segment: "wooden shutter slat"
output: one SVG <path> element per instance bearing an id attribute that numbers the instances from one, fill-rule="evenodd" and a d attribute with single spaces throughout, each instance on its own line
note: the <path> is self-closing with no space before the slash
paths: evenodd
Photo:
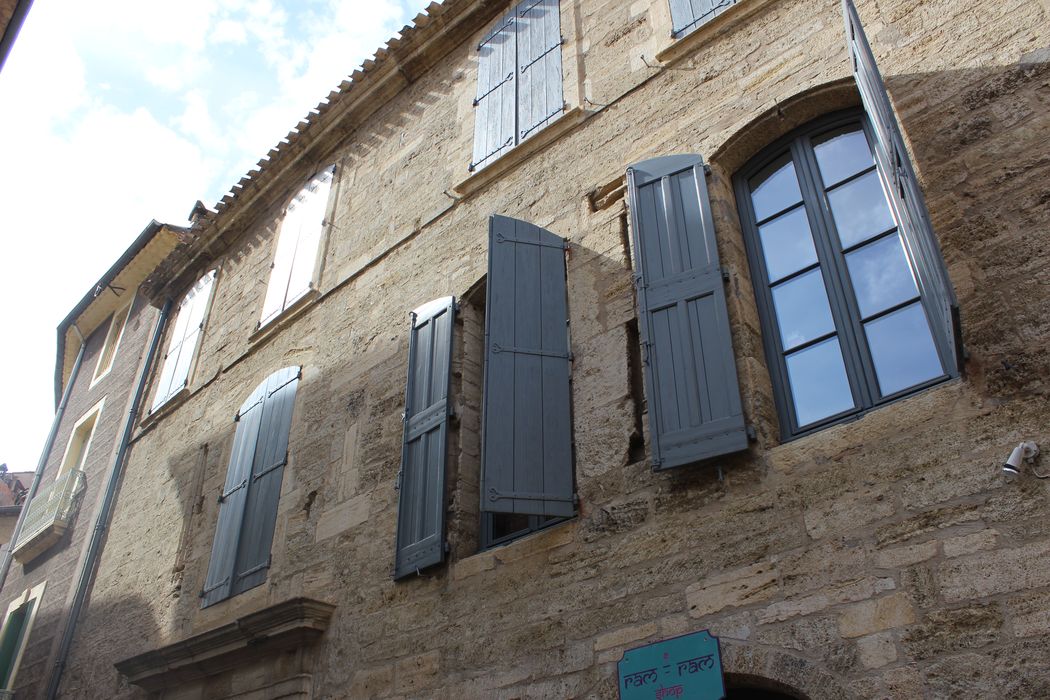
<path id="1" fill-rule="evenodd" d="M 517 5 L 517 72 L 519 81 L 518 92 L 518 141 L 524 140 L 563 111 L 561 39 L 559 0 L 527 0 Z"/>
<path id="2" fill-rule="evenodd" d="M 742 410 L 721 273 L 702 161 L 698 155 L 663 157 L 631 166 L 628 171 L 630 205 L 639 278 L 638 291 L 639 328 L 644 348 L 644 370 L 649 401 L 650 437 L 654 469 L 667 469 L 746 449 L 747 435 Z"/>
<path id="3" fill-rule="evenodd" d="M 561 517 L 574 515 L 574 488 L 572 464 L 570 357 L 568 343 L 564 243 L 554 234 L 528 223 L 496 215 L 490 219 L 490 253 L 487 283 L 485 382 L 483 414 L 482 511 Z"/>
<path id="4" fill-rule="evenodd" d="M 470 167 L 470 171 L 483 166 L 514 145 L 516 110 L 516 67 L 515 14 L 513 10 L 497 21 L 495 29 L 479 43 L 478 89 L 475 101 L 475 127 L 474 152 Z"/>
<path id="5" fill-rule="evenodd" d="M 875 133 L 875 154 L 882 173 L 888 181 L 886 189 L 916 270 L 917 282 L 923 297 L 929 302 L 925 305 L 935 331 L 941 340 L 938 345 L 942 363 L 952 375 L 961 370 L 964 358 L 958 302 L 943 263 L 943 257 L 931 224 L 924 197 L 910 159 L 883 80 L 854 3 L 850 0 L 843 0 L 843 12 L 852 70 L 865 108 Z"/>
<path id="6" fill-rule="evenodd" d="M 399 579 L 443 561 L 445 553 L 445 480 L 449 407 L 448 400 L 455 307 L 455 298 L 447 297 L 427 304 L 414 312 L 409 342 L 408 380 L 406 390 L 405 425 L 403 442 L 395 557 L 394 578 Z"/>
<path id="7" fill-rule="evenodd" d="M 232 584 L 231 596 L 265 582 L 269 561 L 284 468 L 287 461 L 289 433 L 296 391 L 301 369 L 293 366 L 279 370 L 266 380 L 266 391 L 256 447 L 246 500 L 244 517 Z"/>
<path id="8" fill-rule="evenodd" d="M 260 386 L 244 403 L 238 413 L 235 436 L 225 483 L 219 495 L 220 505 L 208 572 L 202 593 L 202 607 L 207 607 L 230 596 L 239 535 L 244 517 L 247 490 L 244 486 L 250 474 L 261 423 L 265 386 Z"/>

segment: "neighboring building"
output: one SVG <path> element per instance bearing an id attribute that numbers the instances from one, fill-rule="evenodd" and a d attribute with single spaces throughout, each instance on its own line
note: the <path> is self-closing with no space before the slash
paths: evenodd
<path id="1" fill-rule="evenodd" d="M 33 473 L 12 473 L 7 471 L 7 465 L 0 465 L 0 556 L 9 549 L 10 538 L 22 509 L 26 493 L 33 477 Z"/>
<path id="2" fill-rule="evenodd" d="M 93 531 L 106 524 L 101 514 L 137 381 L 141 375 L 147 347 L 160 315 L 136 289 L 173 250 L 185 231 L 153 222 L 59 325 L 55 383 L 57 411 L 52 440 L 39 474 L 20 474 L 19 501 L 15 517 L 25 510 L 17 528 L 12 521 L 13 542 L 4 548 L 6 575 L 0 597 L 3 625 L 0 629 L 0 690 L 25 698 L 39 696 L 54 667 L 58 642 L 67 623 L 75 586 L 89 564 L 88 547 Z"/>
<path id="3" fill-rule="evenodd" d="M 0 70 L 1 70 L 10 52 L 32 4 L 32 0 L 0 0 Z"/>
<path id="4" fill-rule="evenodd" d="M 1000 465 L 1021 440 L 1048 444 L 1050 261 L 1044 239 L 1050 220 L 1050 7 L 1027 0 L 860 0 L 859 23 L 838 1 L 450 0 L 432 5 L 292 132 L 213 212 L 200 211 L 189 237 L 141 287 L 155 307 L 175 306 L 151 379 L 93 587 L 64 660 L 58 693 L 64 697 L 263 698 L 290 697 L 544 698 L 617 696 L 617 663 L 627 649 L 700 629 L 719 635 L 729 698 L 1050 697 L 1050 539 L 1047 490 L 1026 464 L 1013 484 L 1000 479 Z M 42 694 L 41 673 L 24 670 L 26 695 Z"/>

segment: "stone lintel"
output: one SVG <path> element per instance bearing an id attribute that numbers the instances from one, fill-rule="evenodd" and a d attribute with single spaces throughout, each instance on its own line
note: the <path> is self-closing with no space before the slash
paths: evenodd
<path id="1" fill-rule="evenodd" d="M 151 692 L 220 673 L 240 666 L 246 658 L 258 659 L 261 654 L 270 654 L 311 644 L 325 631 L 336 605 L 301 597 L 285 601 L 242 617 L 230 623 L 116 663 L 117 670 L 128 678 L 129 682 Z"/>

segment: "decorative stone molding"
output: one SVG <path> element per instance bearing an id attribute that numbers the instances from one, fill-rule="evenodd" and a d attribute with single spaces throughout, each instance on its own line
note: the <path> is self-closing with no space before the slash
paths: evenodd
<path id="1" fill-rule="evenodd" d="M 326 630 L 336 605 L 306 598 L 295 598 L 245 616 L 225 625 L 116 663 L 115 667 L 130 683 L 152 692 L 221 673 L 238 667 L 245 659 L 310 645 Z"/>

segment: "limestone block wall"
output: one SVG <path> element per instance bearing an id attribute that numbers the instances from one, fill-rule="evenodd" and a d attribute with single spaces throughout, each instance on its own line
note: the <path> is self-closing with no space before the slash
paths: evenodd
<path id="1" fill-rule="evenodd" d="M 852 85 L 838 1 L 750 0 L 692 38 L 682 58 L 661 63 L 670 27 L 663 1 L 562 0 L 566 78 L 590 117 L 485 186 L 463 185 L 470 153 L 476 57 L 468 41 L 361 124 L 345 124 L 345 139 L 330 152 L 310 153 L 244 227 L 224 235 L 213 302 L 190 395 L 177 409 L 144 427 L 134 446 L 94 590 L 62 686 L 67 697 L 137 697 L 111 664 L 298 595 L 337 604 L 330 627 L 316 647 L 310 682 L 317 697 L 616 697 L 615 663 L 627 647 L 707 627 L 721 637 L 730 680 L 760 675 L 822 697 L 1037 697 L 1050 694 L 1050 575 L 1046 485 L 1030 478 L 1004 486 L 996 467 L 1021 438 L 1050 444 L 1046 420 L 1049 324 L 1046 231 L 1050 183 L 1050 12 L 1044 3 L 1016 0 L 992 4 L 953 0 L 867 0 L 859 8 L 903 127 L 961 306 L 968 359 L 965 376 L 800 440 L 781 442 L 731 179 L 761 147 L 818 115 L 860 104 Z M 409 311 L 438 296 L 468 294 L 487 272 L 487 218 L 492 212 L 527 219 L 569 239 L 568 266 L 579 517 L 503 547 L 478 553 L 476 526 L 477 397 L 469 351 L 481 341 L 468 309 L 458 330 L 453 400 L 460 408 L 449 478 L 450 562 L 414 580 L 391 582 Z M 758 437 L 746 453 L 670 473 L 651 473 L 636 347 L 637 332 L 622 179 L 628 163 L 678 152 L 700 152 L 711 165 L 710 187 L 745 413 Z M 272 370 L 302 364 L 268 582 L 203 611 L 199 605 L 239 404 Z M 256 333 L 280 209 L 314 170 L 337 163 L 335 192 L 317 298 L 270 332 Z M 180 698 L 253 690 L 247 670 L 180 689 Z"/>

